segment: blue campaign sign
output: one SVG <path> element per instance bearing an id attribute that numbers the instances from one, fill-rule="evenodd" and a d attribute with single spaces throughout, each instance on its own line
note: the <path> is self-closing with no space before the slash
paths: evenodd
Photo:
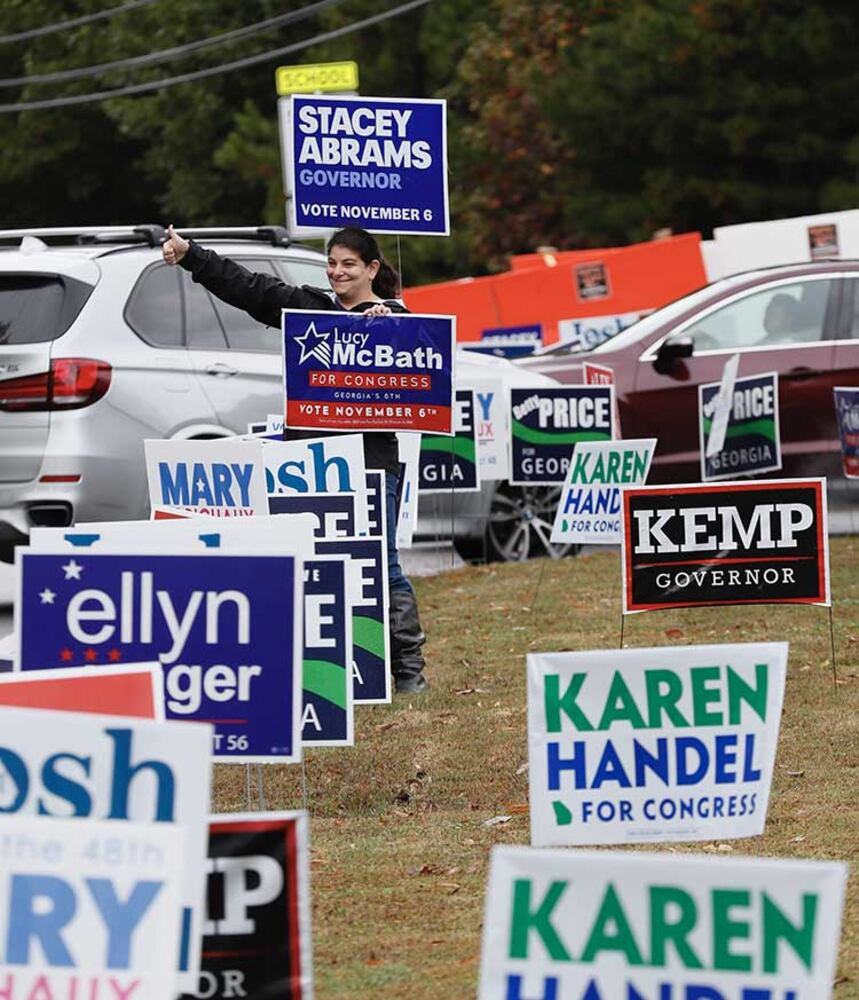
<path id="1" fill-rule="evenodd" d="M 354 536 L 358 534 L 356 520 L 356 498 L 354 494 L 339 493 L 341 494 L 309 494 L 273 495 L 268 498 L 269 510 L 272 515 L 289 514 L 311 514 L 317 519 L 313 537 L 320 538 Z"/>
<path id="2" fill-rule="evenodd" d="M 463 343 L 461 347 L 483 353 L 489 353 L 510 358 L 521 357 L 532 354 L 542 346 L 542 324 L 532 324 L 530 325 L 484 329 L 481 333 L 481 341 Z"/>
<path id="3" fill-rule="evenodd" d="M 290 149 L 294 230 L 358 226 L 371 231 L 409 235 L 450 235 L 447 180 L 446 103 L 442 100 L 371 98 L 336 95 L 330 96 L 292 96 Z"/>
<path id="4" fill-rule="evenodd" d="M 388 632 L 388 583 L 386 538 L 382 536 L 378 538 L 329 539 L 316 541 L 317 555 L 349 556 L 350 564 L 347 572 L 349 580 L 349 595 L 352 607 L 353 675 L 355 704 L 389 702 L 391 698 L 389 637 Z"/>
<path id="5" fill-rule="evenodd" d="M 456 394 L 455 436 L 446 437 L 423 434 L 420 439 L 418 489 L 421 494 L 457 491 L 462 492 L 474 492 L 480 490 L 480 475 L 477 448 L 475 409 L 475 395 L 473 390 L 457 389 Z"/>
<path id="6" fill-rule="evenodd" d="M 207 721 L 215 725 L 213 753 L 215 761 L 291 762 L 300 758 L 300 691 L 302 593 L 299 561 L 291 556 L 208 554 L 132 555 L 101 553 L 48 554 L 23 551 L 21 557 L 18 602 L 19 670 L 59 667 L 92 667 L 158 660 L 164 671 L 165 713 L 168 719 Z"/>
<path id="7" fill-rule="evenodd" d="M 846 479 L 859 479 L 859 389 L 850 387 L 834 387 L 834 393 L 836 413 L 841 444 L 843 471 Z"/>
<path id="8" fill-rule="evenodd" d="M 386 531 L 386 489 L 385 472 L 381 470 L 367 470 L 366 475 L 368 516 L 369 520 L 369 529 L 367 533 L 369 537 L 381 537 Z"/>
<path id="9" fill-rule="evenodd" d="M 304 630 L 302 741 L 304 746 L 353 745 L 353 685 L 351 673 L 352 649 L 352 628 L 351 611 L 347 594 L 347 560 L 337 557 L 319 557 L 304 562 L 304 597 L 305 601 Z"/>
<path id="10" fill-rule="evenodd" d="M 427 431 L 444 434 L 451 433 L 455 331 L 455 317 L 402 314 L 374 317 L 337 311 L 284 310 L 282 318 L 286 425 L 291 428 L 319 431 L 363 432 L 368 431 Z"/>

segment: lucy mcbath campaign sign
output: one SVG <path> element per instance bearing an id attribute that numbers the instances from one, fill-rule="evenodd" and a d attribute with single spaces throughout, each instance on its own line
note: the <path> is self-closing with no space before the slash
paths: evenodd
<path id="1" fill-rule="evenodd" d="M 788 649 L 784 642 L 562 653 L 535 653 L 527 656 L 531 843 L 538 846 L 730 839 L 763 833 L 778 737 Z"/>
<path id="2" fill-rule="evenodd" d="M 428 431 L 451 434 L 455 329 L 455 317 L 406 314 L 372 317 L 340 311 L 283 310 L 282 323 L 284 359 L 285 421 L 287 428 L 326 431 Z"/>
<path id="3" fill-rule="evenodd" d="M 748 603 L 779 603 L 830 604 L 826 492 L 824 479 L 799 479 L 668 486 L 623 488 L 623 537 L 622 542 L 623 614 L 663 608 Z"/>
<path id="4" fill-rule="evenodd" d="M 370 231 L 406 235 L 449 235 L 446 130 L 446 103 L 442 100 L 401 99 L 342 96 L 292 96 L 290 150 L 293 225 L 295 230 L 358 226 Z"/>
<path id="5" fill-rule="evenodd" d="M 207 919 L 204 930 L 202 969 L 198 989 L 183 996 L 183 1000 L 225 1000 L 243 998 L 251 1000 L 311 1000 L 313 993 L 312 943 L 309 897 L 309 856 L 306 812 L 264 813 L 220 814 L 210 817 L 208 865 Z"/>
<path id="6" fill-rule="evenodd" d="M 164 1000 L 176 995 L 176 969 L 180 936 L 179 896 L 184 858 L 181 832 L 171 825 L 101 822 L 78 819 L 49 819 L 18 816 L 4 819 L 0 853 L 0 925 L 4 945 L 0 946 L 0 996 L 8 1000 Z"/>
<path id="7" fill-rule="evenodd" d="M 828 1000 L 832 995 L 847 871 L 844 863 L 651 853 L 595 852 L 496 846 L 491 855 L 482 944 L 479 1000 Z"/>
<path id="8" fill-rule="evenodd" d="M 211 779 L 211 727 L 197 724 L 179 725 L 79 713 L 2 708 L 0 712 L 0 811 L 4 814 L 38 815 L 60 819 L 75 817 L 110 821 L 118 828 L 127 823 L 159 823 L 180 830 L 183 847 L 181 914 L 180 986 L 194 985 L 199 967 L 205 881 L 206 816 L 209 806 Z"/>
<path id="9" fill-rule="evenodd" d="M 778 373 L 770 373 L 739 378 L 734 381 L 723 447 L 712 455 L 708 454 L 708 444 L 718 402 L 721 382 L 699 385 L 699 429 L 702 481 L 712 481 L 740 475 L 755 474 L 778 470 L 782 468 L 779 424 Z"/>
<path id="10" fill-rule="evenodd" d="M 579 442 L 611 440 L 615 435 L 613 415 L 614 386 L 593 385 L 558 388 L 512 388 L 510 392 L 511 466 L 511 483 L 517 485 L 560 485 L 566 477 L 573 449 Z"/>
<path id="11" fill-rule="evenodd" d="M 168 719 L 207 721 L 215 725 L 212 750 L 215 760 L 226 762 L 291 762 L 300 758 L 302 607 L 301 561 L 292 556 L 254 554 L 232 555 L 213 553 L 126 555 L 103 553 L 64 555 L 26 552 L 21 553 L 17 623 L 19 638 L 18 668 L 25 670 L 159 660 L 164 672 L 165 709 Z"/>

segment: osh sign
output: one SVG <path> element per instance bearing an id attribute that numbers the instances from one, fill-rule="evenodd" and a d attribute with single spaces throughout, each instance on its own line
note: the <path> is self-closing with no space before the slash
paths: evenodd
<path id="1" fill-rule="evenodd" d="M 313 996 L 307 818 L 304 812 L 287 813 L 258 813 L 218 815 L 211 817 L 208 856 L 208 918 L 204 929 L 202 970 L 197 991 L 185 995 L 185 1000 L 221 998 L 308 1000 Z"/>
<path id="2" fill-rule="evenodd" d="M 711 481 L 739 475 L 763 473 L 780 469 L 782 464 L 780 443 L 778 393 L 778 373 L 770 373 L 740 378 L 733 382 L 723 444 L 717 449 L 710 448 L 710 438 L 719 399 L 721 383 L 699 385 L 699 425 L 702 481 Z"/>
<path id="3" fill-rule="evenodd" d="M 455 318 L 401 314 L 370 318 L 342 311 L 317 312 L 302 310 L 283 310 L 285 412 L 287 427 L 326 431 L 427 431 L 450 434 L 453 384 L 453 358 L 455 339 Z"/>
<path id="4" fill-rule="evenodd" d="M 732 839 L 763 834 L 778 736 L 788 651 L 786 642 L 528 655 L 528 694 L 531 842 L 537 846 Z"/>
<path id="5" fill-rule="evenodd" d="M 212 441 L 182 441 L 148 440 L 144 442 L 150 504 L 154 507 L 178 507 L 217 517 L 234 517 L 268 513 L 263 472 L 261 443 L 228 440 Z"/>
<path id="6" fill-rule="evenodd" d="M 859 479 L 859 388 L 835 387 L 834 392 L 835 405 L 841 444 L 844 476 L 849 479 Z"/>
<path id="7" fill-rule="evenodd" d="M 180 985 L 194 985 L 198 971 L 205 882 L 204 861 L 211 778 L 210 756 L 211 726 L 176 725 L 70 712 L 45 712 L 3 708 L 0 712 L 0 756 L 3 766 L 0 793 L 3 814 L 41 815 L 62 819 L 70 816 L 112 821 L 119 835 L 125 823 L 159 823 L 178 829 L 182 836 L 182 884 L 179 905 L 182 911 L 180 967 Z"/>
<path id="8" fill-rule="evenodd" d="M 589 316 L 576 319 L 559 320 L 558 325 L 559 337 L 562 342 L 575 345 L 582 350 L 589 350 L 609 340 L 640 319 L 640 312 L 631 312 L 618 315 Z"/>
<path id="9" fill-rule="evenodd" d="M 357 226 L 371 231 L 412 235 L 449 235 L 446 132 L 446 103 L 441 100 L 293 96 L 289 145 L 293 188 L 293 221 L 295 230 Z"/>
<path id="10" fill-rule="evenodd" d="M 641 485 L 646 481 L 657 439 L 640 439 L 602 442 L 583 442 L 575 446 L 552 528 L 551 541 L 556 543 L 601 544 L 620 544 L 622 536 L 621 509 L 621 485 Z"/>
<path id="11" fill-rule="evenodd" d="M 14 1000 L 160 1000 L 176 995 L 176 968 L 181 937 L 179 902 L 184 860 L 181 830 L 167 825 L 101 822 L 77 819 L 37 819 L 29 817 L 4 818 L 0 870 L 0 925 L 5 929 L 0 954 L 0 996 Z"/>
<path id="12" fill-rule="evenodd" d="M 842 863 L 664 854 L 569 851 L 503 846 L 492 850 L 484 919 L 479 1000 L 806 1000 L 826 1000 L 832 996 L 847 870 Z"/>
<path id="13" fill-rule="evenodd" d="M 797 603 L 830 605 L 825 479 L 775 480 L 764 483 L 736 482 L 716 484 L 625 488 L 622 496 L 624 530 L 622 548 L 624 613 L 664 608 L 743 603 Z"/>
<path id="14" fill-rule="evenodd" d="M 510 389 L 511 459 L 511 483 L 518 485 L 554 485 L 563 483 L 567 475 L 574 446 L 580 442 L 611 440 L 615 435 L 613 416 L 613 386 L 575 386 L 566 388 Z"/>
<path id="15" fill-rule="evenodd" d="M 299 723 L 300 719 L 302 606 L 301 561 L 291 556 L 218 554 L 121 555 L 104 553 L 65 555 L 25 552 L 21 556 L 19 666 L 26 671 L 60 666 L 94 667 L 158 659 L 164 671 L 165 707 L 169 719 L 214 721 L 213 752 L 216 760 L 287 763 L 300 758 Z"/>
<path id="16" fill-rule="evenodd" d="M 452 492 L 474 492 L 480 490 L 480 472 L 477 455 L 477 443 L 475 417 L 475 398 L 473 390 L 456 390 L 455 433 L 452 438 L 425 434 L 421 436 L 419 475 L 419 490 L 420 494 Z"/>

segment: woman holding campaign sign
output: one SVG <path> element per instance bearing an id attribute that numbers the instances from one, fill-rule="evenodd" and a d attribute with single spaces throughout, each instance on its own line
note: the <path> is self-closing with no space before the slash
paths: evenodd
<path id="1" fill-rule="evenodd" d="M 170 225 L 162 251 L 167 264 L 180 264 L 192 277 L 220 299 L 243 310 L 261 323 L 280 329 L 282 309 L 300 309 L 318 311 L 342 310 L 372 317 L 407 311 L 397 297 L 400 291 L 398 272 L 385 260 L 374 237 L 364 230 L 352 227 L 339 230 L 329 239 L 327 274 L 332 289 L 290 286 L 270 274 L 254 273 L 231 260 L 181 237 Z M 393 432 L 370 432 L 363 435 L 366 468 L 386 471 L 388 570 L 389 574 L 391 662 L 397 692 L 418 693 L 428 687 L 423 672 L 425 664 L 421 649 L 426 639 L 421 629 L 414 591 L 400 565 L 396 539 L 396 520 L 398 480 L 400 470 L 397 437 Z M 325 432 L 285 429 L 286 439 L 321 437 Z"/>

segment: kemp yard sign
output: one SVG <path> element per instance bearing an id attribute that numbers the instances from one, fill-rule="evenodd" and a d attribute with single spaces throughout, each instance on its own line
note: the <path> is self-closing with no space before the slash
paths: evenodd
<path id="1" fill-rule="evenodd" d="M 847 869 L 841 863 L 670 854 L 567 851 L 504 846 L 493 848 L 485 908 L 479 1000 L 774 1000 L 828 1000 L 832 995 Z"/>
<path id="2" fill-rule="evenodd" d="M 711 481 L 749 474 L 759 474 L 780 469 L 782 465 L 779 428 L 778 373 L 770 373 L 740 378 L 734 381 L 723 445 L 715 453 L 708 447 L 718 401 L 721 383 L 699 385 L 699 428 L 702 481 Z"/>
<path id="3" fill-rule="evenodd" d="M 453 360 L 455 337 L 455 317 L 402 314 L 370 318 L 347 312 L 315 312 L 303 310 L 285 310 L 283 314 L 284 372 L 286 427 L 325 431 L 429 431 L 446 434 L 452 432 Z"/>
<path id="4" fill-rule="evenodd" d="M 620 544 L 622 532 L 621 523 L 621 485 L 642 485 L 646 480 L 657 439 L 642 439 L 604 442 L 582 442 L 575 446 L 557 510 L 550 541 L 560 543 Z"/>
<path id="5" fill-rule="evenodd" d="M 356 226 L 372 231 L 408 235 L 449 235 L 446 130 L 446 102 L 435 100 L 350 97 L 339 95 L 335 97 L 293 96 L 289 142 L 293 197 L 293 225 L 296 232 Z"/>
<path id="6" fill-rule="evenodd" d="M 195 985 L 199 965 L 205 877 L 206 816 L 209 804 L 211 780 L 210 752 L 211 726 L 177 725 L 71 712 L 49 712 L 4 708 L 0 710 L 0 752 L 3 768 L 0 796 L 3 814 L 36 815 L 63 819 L 71 816 L 115 822 L 119 836 L 125 823 L 165 824 L 179 830 L 182 836 L 181 947 L 179 966 L 182 986 Z"/>
<path id="7" fill-rule="evenodd" d="M 113 553 L 59 554 L 22 552 L 18 599 L 19 669 L 35 671 L 56 666 L 92 667 L 158 659 L 164 672 L 165 709 L 169 719 L 209 721 L 216 725 L 213 747 L 215 759 L 226 762 L 290 762 L 300 758 L 300 728 L 303 601 L 300 558 L 262 554 L 230 555 L 210 553 L 123 555 Z"/>
<path id="8" fill-rule="evenodd" d="M 198 988 L 184 999 L 243 998 L 250 1000 L 312 1000 L 313 986 L 309 892 L 309 869 L 307 817 L 305 812 L 231 814 L 211 816 L 208 857 L 208 918 L 204 930 L 202 967 Z"/>
<path id="9" fill-rule="evenodd" d="M 455 408 L 455 435 L 451 437 L 422 434 L 420 441 L 419 474 L 418 486 L 420 494 L 460 492 L 475 492 L 479 490 L 481 476 L 479 464 L 475 412 L 475 396 L 473 391 L 460 389 L 456 391 Z"/>
<path id="10" fill-rule="evenodd" d="M 841 445 L 844 476 L 849 479 L 859 479 L 859 388 L 835 387 L 834 392 L 835 405 Z"/>
<path id="11" fill-rule="evenodd" d="M 179 899 L 184 858 L 181 830 L 167 825 L 100 822 L 78 819 L 42 819 L 4 816 L 2 860 L 0 867 L 0 924 L 4 929 L 4 945 L 0 955 L 0 995 L 13 1000 L 162 1000 L 176 995 L 177 961 L 181 938 Z"/>
<path id="12" fill-rule="evenodd" d="M 744 603 L 779 603 L 830 604 L 826 494 L 824 479 L 799 479 L 656 487 L 623 488 L 623 613 L 665 608 Z"/>
<path id="13" fill-rule="evenodd" d="M 784 642 L 527 655 L 531 840 L 535 846 L 602 844 L 729 839 L 763 834 L 779 729 L 788 649 Z"/>
<path id="14" fill-rule="evenodd" d="M 615 435 L 613 416 L 613 386 L 594 385 L 559 388 L 512 388 L 510 393 L 511 463 L 511 483 L 519 485 L 555 485 L 564 483 L 574 446 L 581 442 L 611 440 Z"/>

